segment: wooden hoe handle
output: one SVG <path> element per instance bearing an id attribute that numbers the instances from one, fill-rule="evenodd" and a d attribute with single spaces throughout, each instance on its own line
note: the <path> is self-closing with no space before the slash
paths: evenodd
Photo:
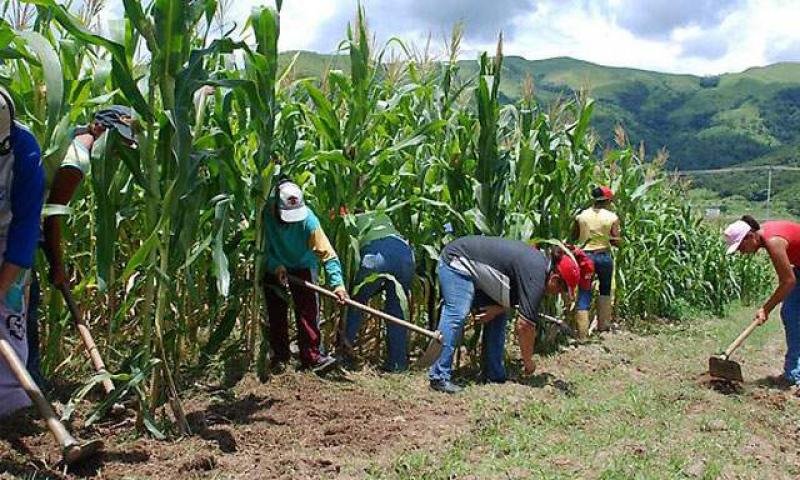
<path id="1" fill-rule="evenodd" d="M 88 327 L 83 320 L 81 313 L 67 285 L 60 285 L 59 288 L 68 307 L 79 332 L 82 340 L 91 360 L 95 370 L 99 374 L 106 374 L 107 371 L 101 356 Z M 102 381 L 106 394 L 113 392 L 115 388 L 113 383 L 109 378 Z"/>
<path id="2" fill-rule="evenodd" d="M 379 318 L 399 325 L 413 331 L 429 337 L 434 340 L 441 342 L 442 338 L 441 332 L 428 330 L 406 321 L 400 319 L 348 298 L 344 302 L 348 305 L 356 308 Z M 334 299 L 338 299 L 336 294 L 326 289 L 312 283 L 288 274 L 288 278 L 291 283 L 307 288 L 316 292 Z"/>
<path id="3" fill-rule="evenodd" d="M 40 414 L 46 421 L 48 427 L 62 449 L 75 445 L 77 442 L 70 434 L 59 420 L 50 404 L 46 399 L 24 366 L 2 331 L 0 331 L 0 354 L 5 361 L 24 390 L 36 407 Z"/>
<path id="4" fill-rule="evenodd" d="M 723 355 L 726 361 L 732 354 L 745 340 L 759 325 L 757 318 L 741 333 L 725 351 Z"/>

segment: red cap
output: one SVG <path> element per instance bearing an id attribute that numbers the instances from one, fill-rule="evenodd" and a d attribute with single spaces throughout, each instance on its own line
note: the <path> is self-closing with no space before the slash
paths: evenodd
<path id="1" fill-rule="evenodd" d="M 595 188 L 592 193 L 592 197 L 596 200 L 612 200 L 614 195 L 613 191 L 609 187 L 605 186 L 600 186 Z"/>
<path id="2" fill-rule="evenodd" d="M 580 269 L 577 263 L 569 255 L 565 255 L 558 261 L 557 268 L 559 275 L 566 283 L 570 292 L 572 292 L 578 284 L 581 277 Z"/>

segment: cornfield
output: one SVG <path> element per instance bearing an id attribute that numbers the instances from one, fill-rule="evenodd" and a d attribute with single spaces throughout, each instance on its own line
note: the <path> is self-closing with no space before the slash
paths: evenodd
<path id="1" fill-rule="evenodd" d="M 456 28 L 439 62 L 398 41 L 379 49 L 369 33 L 364 11 L 360 7 L 341 47 L 349 71 L 329 69 L 319 78 L 297 78 L 294 59 L 279 63 L 280 6 L 255 8 L 243 29 L 223 29 L 225 14 L 216 0 L 124 0 L 124 28 L 107 37 L 96 33 L 92 15 L 51 0 L 5 1 L 5 19 L 0 25 L 0 80 L 13 95 L 23 120 L 39 139 L 49 175 L 62 162 L 74 126 L 86 124 L 97 107 L 111 103 L 129 105 L 136 111 L 137 148 L 128 147 L 111 131 L 93 151 L 92 172 L 63 221 L 72 284 L 122 394 L 139 398 L 143 427 L 160 436 L 165 426 L 150 415 L 163 405 L 170 405 L 177 429 L 186 429 L 179 399 L 195 378 L 222 367 L 233 382 L 249 369 L 266 381 L 268 349 L 260 285 L 265 237 L 260 217 L 278 175 L 287 175 L 301 185 L 343 262 L 346 279 L 353 280 L 359 256 L 352 211 L 385 211 L 416 250 L 418 269 L 410 304 L 414 323 L 435 323 L 438 300 L 434 265 L 443 244 L 461 235 L 488 234 L 539 242 L 567 239 L 575 214 L 588 205 L 591 185 L 608 184 L 617 194 L 616 211 L 623 220 L 624 243 L 617 253 L 616 287 L 617 315 L 631 322 L 680 317 L 689 309 L 719 314 L 733 301 L 758 295 L 764 287 L 754 263 L 726 257 L 716 229 L 707 227 L 684 200 L 684 187 L 662 173 L 663 153 L 650 157 L 618 128 L 615 146 L 602 145 L 590 127 L 593 102 L 587 93 L 568 94 L 550 106 L 537 102 L 533 81 L 525 82 L 523 99 L 502 103 L 499 92 L 503 71 L 502 37 L 494 55 L 481 54 L 478 75 L 466 75 L 459 66 L 461 31 Z M 46 288 L 41 314 L 45 374 L 90 377 L 61 298 Z M 342 312 L 336 305 L 326 304 L 322 316 L 329 345 Z M 371 350 L 381 332 L 373 326 L 363 343 Z M 47 278 L 44 256 L 38 262 L 41 278 Z M 116 397 L 97 405 L 101 413 Z M 83 2 L 83 8 L 103 8 L 92 2 Z"/>

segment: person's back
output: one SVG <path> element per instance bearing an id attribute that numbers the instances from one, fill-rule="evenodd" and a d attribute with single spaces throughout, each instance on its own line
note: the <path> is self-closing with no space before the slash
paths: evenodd
<path id="1" fill-rule="evenodd" d="M 397 286 L 401 287 L 407 299 L 411 292 L 411 286 L 415 270 L 415 262 L 413 250 L 405 238 L 398 232 L 388 215 L 381 211 L 356 213 L 355 224 L 358 232 L 360 260 L 354 283 L 359 286 L 354 298 L 358 303 L 367 303 L 371 298 L 384 292 L 386 299 L 383 310 L 388 314 L 401 319 L 406 319 L 402 306 L 405 302 L 401 302 Z M 407 369 L 407 332 L 405 328 L 387 321 L 386 326 L 387 354 L 384 368 L 388 371 L 401 371 Z M 352 353 L 362 321 L 362 314 L 356 309 L 350 308 L 348 312 L 344 338 L 339 347 L 342 364 L 347 368 L 352 368 L 354 362 Z"/>
<path id="2" fill-rule="evenodd" d="M 787 253 L 791 264 L 796 267 L 800 267 L 800 223 L 785 221 L 768 221 L 761 225 L 765 240 L 776 236 L 783 238 L 788 242 Z"/>
<path id="3" fill-rule="evenodd" d="M 594 206 L 584 210 L 577 216 L 577 220 L 579 227 L 579 232 L 578 243 L 584 251 L 590 252 L 602 250 L 611 250 L 611 245 L 610 240 L 612 236 L 612 229 L 614 225 L 618 220 L 618 216 L 613 212 L 605 208 Z"/>

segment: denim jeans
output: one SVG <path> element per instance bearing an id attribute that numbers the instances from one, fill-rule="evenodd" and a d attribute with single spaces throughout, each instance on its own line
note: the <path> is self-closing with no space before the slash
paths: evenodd
<path id="1" fill-rule="evenodd" d="M 27 332 L 28 356 L 26 364 L 26 368 L 29 372 L 34 380 L 40 388 L 45 389 L 45 382 L 41 370 L 41 357 L 39 327 L 39 311 L 41 291 L 37 273 L 32 270 L 27 319 Z"/>
<path id="2" fill-rule="evenodd" d="M 795 384 L 800 384 L 800 284 L 794 288 L 783 302 L 781 310 L 781 317 L 785 330 L 787 349 L 784 366 L 784 375 L 787 380 Z M 800 278 L 800 268 L 795 268 L 795 274 L 796 278 Z"/>
<path id="3" fill-rule="evenodd" d="M 361 249 L 361 264 L 356 276 L 355 285 L 359 285 L 372 274 L 388 274 L 393 276 L 401 285 L 407 297 L 409 295 L 415 269 L 413 250 L 406 242 L 397 237 L 391 236 L 372 241 Z M 352 299 L 360 303 L 366 303 L 375 295 L 384 292 L 386 297 L 384 311 L 388 314 L 401 319 L 405 319 L 399 298 L 396 291 L 395 283 L 384 277 L 362 285 Z M 404 370 L 408 367 L 407 348 L 407 329 L 396 324 L 386 321 L 387 348 L 386 369 L 392 371 Z M 362 321 L 361 311 L 349 307 L 345 331 L 346 340 L 351 345 L 355 344 Z"/>
<path id="4" fill-rule="evenodd" d="M 452 374 L 452 364 L 456 349 L 460 342 L 466 319 L 474 302 L 476 294 L 474 282 L 470 276 L 451 267 L 440 260 L 437 269 L 444 304 L 439 323 L 438 329 L 443 335 L 441 355 L 429 370 L 429 379 L 450 381 Z M 504 359 L 505 328 L 507 319 L 506 315 L 500 314 L 484 326 L 483 349 L 483 360 L 486 378 L 493 382 L 504 382 L 506 378 Z M 476 306 L 484 306 L 489 302 L 479 301 Z"/>
<path id="5" fill-rule="evenodd" d="M 595 253 L 587 252 L 587 255 L 591 258 L 594 263 L 595 270 L 595 274 L 599 281 L 599 293 L 602 297 L 611 295 L 613 272 L 613 259 L 609 251 Z M 593 290 L 591 287 L 587 290 L 579 289 L 577 304 L 577 310 L 586 311 L 590 309 L 592 298 Z"/>

